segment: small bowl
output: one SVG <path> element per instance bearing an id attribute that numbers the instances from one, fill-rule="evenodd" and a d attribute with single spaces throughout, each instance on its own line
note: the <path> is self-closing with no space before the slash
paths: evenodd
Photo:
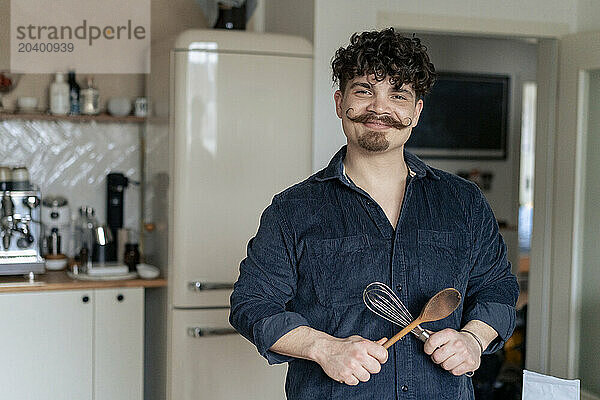
<path id="1" fill-rule="evenodd" d="M 138 275 L 143 279 L 153 279 L 157 278 L 160 274 L 160 270 L 156 267 L 151 265 L 141 263 L 143 264 L 137 264 L 136 268 Z"/>
<path id="2" fill-rule="evenodd" d="M 132 107 L 131 101 L 129 98 L 119 97 L 115 97 L 109 99 L 107 103 L 107 110 L 111 115 L 121 117 L 129 115 L 131 111 Z"/>
<path id="3" fill-rule="evenodd" d="M 63 256 L 62 258 L 57 258 L 59 257 L 53 258 L 46 258 L 45 262 L 45 266 L 47 270 L 49 270 L 56 271 L 65 269 L 67 266 L 68 261 L 66 257 Z"/>
<path id="4" fill-rule="evenodd" d="M 18 97 L 17 102 L 17 103 L 19 110 L 24 111 L 35 111 L 38 104 L 38 99 L 35 97 Z"/>

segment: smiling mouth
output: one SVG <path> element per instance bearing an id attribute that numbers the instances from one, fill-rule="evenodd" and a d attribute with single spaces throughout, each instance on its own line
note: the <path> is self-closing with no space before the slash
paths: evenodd
<path id="1" fill-rule="evenodd" d="M 368 122 L 367 122 L 362 123 L 367 127 L 371 129 L 374 129 L 381 130 L 390 128 L 391 126 L 387 124 L 380 122 L 370 121 Z"/>

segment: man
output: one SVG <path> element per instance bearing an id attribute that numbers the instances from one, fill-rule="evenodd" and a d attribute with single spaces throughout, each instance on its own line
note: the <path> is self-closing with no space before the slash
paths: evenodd
<path id="1" fill-rule="evenodd" d="M 325 169 L 274 197 L 272 204 L 264 211 L 257 234 L 248 244 L 248 257 L 241 262 L 240 275 L 231 298 L 230 322 L 272 363 L 289 362 L 286 392 L 289 399 L 474 399 L 470 373 L 478 368 L 482 352 L 496 352 L 513 332 L 518 288 L 506 257 L 506 249 L 490 207 L 477 187 L 464 179 L 430 167 L 403 149 L 423 110 L 423 97 L 435 81 L 435 69 L 419 39 L 402 37 L 392 29 L 354 34 L 348 47 L 338 49 L 332 62 L 334 82 L 340 82 L 333 98 L 347 142 Z M 408 335 L 388 350 L 381 345 L 400 329 L 371 313 L 362 303 L 362 293 L 368 282 L 380 281 L 390 285 L 415 317 L 430 297 L 443 288 L 454 287 L 461 292 L 463 300 L 455 313 L 440 321 L 422 325 L 433 333 L 425 344 Z"/>

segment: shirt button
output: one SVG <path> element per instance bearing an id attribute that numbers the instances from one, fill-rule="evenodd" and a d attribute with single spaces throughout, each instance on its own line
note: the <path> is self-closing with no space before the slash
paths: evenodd
<path id="1" fill-rule="evenodd" d="M 401 387 L 401 389 L 403 392 L 407 392 L 408 390 L 408 386 L 404 385 Z"/>
<path id="2" fill-rule="evenodd" d="M 402 287 L 399 283 L 397 286 L 396 284 L 396 289 L 397 291 L 401 291 L 402 289 Z"/>

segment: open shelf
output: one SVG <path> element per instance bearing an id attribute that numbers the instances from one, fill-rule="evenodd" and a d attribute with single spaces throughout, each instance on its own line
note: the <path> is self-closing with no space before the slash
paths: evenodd
<path id="1" fill-rule="evenodd" d="M 142 123 L 146 121 L 146 117 L 139 117 L 131 115 L 122 117 L 118 117 L 107 114 L 89 115 L 55 115 L 43 113 L 0 113 L 0 121 L 9 120 L 24 120 L 59 121 L 82 122 L 89 122 L 93 121 L 101 123 Z"/>

